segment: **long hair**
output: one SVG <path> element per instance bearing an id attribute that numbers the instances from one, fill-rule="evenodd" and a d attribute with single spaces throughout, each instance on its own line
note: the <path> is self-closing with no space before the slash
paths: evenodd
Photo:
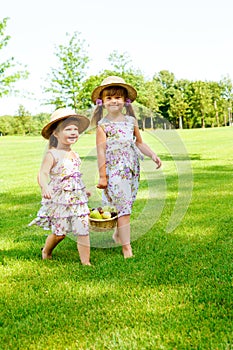
<path id="1" fill-rule="evenodd" d="M 79 126 L 79 123 L 76 117 L 72 117 L 72 116 L 60 121 L 59 121 L 53 125 L 53 131 L 51 135 L 50 134 L 49 143 L 49 149 L 54 148 L 56 148 L 58 144 L 58 141 L 55 135 L 54 136 L 54 132 L 59 132 L 63 130 L 64 130 L 65 127 L 72 124 L 73 125 Z"/>
<path id="2" fill-rule="evenodd" d="M 127 98 L 128 98 L 128 94 L 127 90 L 123 87 L 117 86 L 111 86 L 113 87 L 104 88 L 100 94 L 100 99 L 103 100 L 105 96 L 115 96 L 123 97 L 123 98 L 125 102 L 126 115 L 132 116 L 132 117 L 136 118 L 135 113 L 132 106 L 130 102 L 126 102 Z M 103 105 L 101 104 L 97 104 L 92 116 L 91 121 L 91 125 L 94 126 L 98 125 L 98 123 L 103 117 Z"/>

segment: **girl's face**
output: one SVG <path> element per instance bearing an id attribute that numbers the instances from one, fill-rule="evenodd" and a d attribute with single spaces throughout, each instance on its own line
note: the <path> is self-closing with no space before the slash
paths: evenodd
<path id="1" fill-rule="evenodd" d="M 115 114 L 121 113 L 122 110 L 124 106 L 124 98 L 123 96 L 115 95 L 105 95 L 103 98 L 103 103 L 105 108 L 107 109 L 108 113 Z"/>
<path id="2" fill-rule="evenodd" d="M 127 91 L 125 88 L 117 86 L 113 86 L 107 88 L 102 91 L 102 95 L 101 97 L 103 101 L 104 106 L 107 110 L 109 114 L 117 115 L 121 114 L 122 110 L 124 106 L 125 100 L 127 96 Z"/>
<path id="3" fill-rule="evenodd" d="M 55 131 L 54 134 L 57 137 L 58 141 L 58 145 L 66 145 L 68 146 L 73 144 L 77 142 L 79 136 L 78 127 L 75 125 L 71 124 L 66 126 L 61 130 Z"/>

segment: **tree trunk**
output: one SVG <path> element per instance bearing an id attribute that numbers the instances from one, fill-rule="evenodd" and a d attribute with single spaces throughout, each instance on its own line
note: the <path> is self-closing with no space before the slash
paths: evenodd
<path id="1" fill-rule="evenodd" d="M 216 117 L 216 123 L 218 128 L 219 126 L 219 118 L 217 106 L 216 99 L 214 102 L 214 107 L 215 111 L 216 115 L 215 113 Z"/>
<path id="2" fill-rule="evenodd" d="M 183 129 L 183 127 L 182 116 L 179 116 L 179 129 Z"/>
<path id="3" fill-rule="evenodd" d="M 216 122 L 218 128 L 219 126 L 219 118 L 218 111 L 216 111 Z"/>
<path id="4" fill-rule="evenodd" d="M 202 113 L 202 119 L 201 117 L 202 123 L 202 128 L 205 128 L 205 115 L 206 114 Z"/>
<path id="5" fill-rule="evenodd" d="M 145 118 L 143 118 L 142 123 L 142 129 L 144 132 L 145 128 Z"/>

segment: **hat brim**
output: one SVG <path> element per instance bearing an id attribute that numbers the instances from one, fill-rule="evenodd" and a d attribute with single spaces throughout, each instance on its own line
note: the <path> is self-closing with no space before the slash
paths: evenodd
<path id="1" fill-rule="evenodd" d="M 123 87 L 127 90 L 128 94 L 128 98 L 133 102 L 136 99 L 137 95 L 137 91 L 130 85 L 122 83 L 118 83 L 114 82 L 116 83 L 112 83 L 100 86 L 94 89 L 94 90 L 91 97 L 92 101 L 95 103 L 98 98 L 100 98 L 100 95 L 102 91 L 106 88 L 113 86 L 119 86 Z"/>
<path id="2" fill-rule="evenodd" d="M 64 116 L 53 121 L 49 123 L 43 128 L 41 132 L 42 136 L 46 139 L 49 139 L 55 128 L 55 125 L 53 124 L 57 124 L 57 122 L 64 120 L 70 117 L 74 117 L 77 118 L 78 122 L 78 130 L 79 134 L 80 134 L 86 130 L 89 126 L 90 124 L 90 120 L 86 117 L 81 115 L 76 114 L 72 115 Z"/>

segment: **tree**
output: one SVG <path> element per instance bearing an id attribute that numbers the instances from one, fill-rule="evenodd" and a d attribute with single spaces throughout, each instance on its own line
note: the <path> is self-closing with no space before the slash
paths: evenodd
<path id="1" fill-rule="evenodd" d="M 225 76 L 220 82 L 220 84 L 222 88 L 222 95 L 225 99 L 228 102 L 224 105 L 227 107 L 228 113 L 228 121 L 230 126 L 232 126 L 232 114 L 233 96 L 233 85 L 231 80 L 229 76 Z M 225 113 L 227 112 L 224 112 L 224 117 L 226 120 L 226 116 Z M 225 124 L 226 126 L 226 122 L 225 120 Z"/>
<path id="2" fill-rule="evenodd" d="M 121 53 L 120 53 L 116 50 L 115 50 L 109 55 L 108 60 L 111 64 L 113 66 L 113 70 L 117 72 L 121 75 L 124 73 L 128 72 L 132 72 L 134 70 L 132 67 L 132 61 L 128 53 L 127 52 Z"/>
<path id="3" fill-rule="evenodd" d="M 175 106 L 176 112 L 175 112 L 178 119 L 179 128 L 187 128 L 187 119 L 189 107 L 189 101 L 187 97 L 187 92 L 189 84 L 189 81 L 185 79 L 181 79 L 176 81 L 175 86 L 177 94 L 174 97 L 174 101 L 172 104 L 171 108 L 173 109 L 175 104 Z"/>
<path id="4" fill-rule="evenodd" d="M 194 81 L 196 82 L 191 82 L 189 85 L 190 94 L 189 99 L 189 105 L 191 109 L 192 113 L 192 117 L 194 118 L 194 122 L 193 126 L 196 127 L 200 127 L 205 128 L 205 126 L 210 125 L 212 124 L 210 120 L 211 112 L 212 101 L 211 98 L 211 91 L 208 82 L 198 81 Z"/>
<path id="5" fill-rule="evenodd" d="M 145 126 L 145 121 L 148 116 L 152 119 L 154 111 L 157 111 L 157 102 L 155 99 L 154 89 L 152 88 L 155 86 L 148 81 L 147 82 L 144 76 L 140 69 L 133 68 L 132 60 L 127 52 L 119 53 L 115 50 L 109 56 L 109 61 L 113 67 L 114 71 L 117 72 L 113 75 L 120 75 L 127 83 L 132 85 L 137 91 L 137 102 L 135 102 L 134 106 L 138 117 L 141 121 L 143 130 Z"/>
<path id="6" fill-rule="evenodd" d="M 11 116 L 1 116 L 0 119 L 0 136 L 11 135 L 15 134 L 14 133 L 14 118 Z"/>
<path id="7" fill-rule="evenodd" d="M 83 109 L 82 113 L 86 114 L 86 116 L 90 116 L 87 114 L 91 114 L 91 112 L 89 112 L 93 107 L 93 103 L 91 99 L 91 94 L 94 89 L 95 88 L 100 85 L 103 79 L 107 77 L 106 76 L 110 75 L 114 75 L 114 73 L 109 71 L 109 75 L 108 73 L 107 75 L 105 70 L 104 72 L 98 75 L 93 75 L 87 78 L 83 84 L 82 89 L 79 94 L 79 98 L 82 103 L 82 107 L 79 109 Z"/>
<path id="8" fill-rule="evenodd" d="M 85 41 L 80 38 L 80 32 L 75 32 L 71 37 L 69 33 L 65 33 L 69 40 L 68 45 L 59 45 L 55 51 L 55 55 L 58 59 L 59 68 L 51 68 L 51 73 L 48 75 L 47 80 L 48 86 L 44 88 L 45 93 L 50 93 L 51 97 L 46 100 L 46 104 L 51 104 L 56 106 L 56 108 L 61 107 L 70 107 L 76 110 L 83 107 L 79 96 L 81 92 L 86 74 L 87 65 L 89 61 L 85 45 Z"/>
<path id="9" fill-rule="evenodd" d="M 161 85 L 162 85 L 164 89 L 168 89 L 174 86 L 175 81 L 175 77 L 174 73 L 170 72 L 166 70 L 162 70 L 156 75 L 155 75 L 153 79 L 159 81 Z"/>
<path id="10" fill-rule="evenodd" d="M 224 104 L 223 102 L 224 100 L 222 95 L 223 91 L 223 87 L 217 82 L 212 81 L 210 82 L 209 83 L 209 87 L 211 91 L 212 105 L 212 113 L 213 117 L 212 126 L 216 126 L 219 127 L 222 121 L 220 119 L 220 111 L 223 116 L 223 108 Z"/>
<path id="11" fill-rule="evenodd" d="M 170 105 L 168 113 L 169 113 L 170 119 L 176 127 L 178 126 L 181 130 L 183 127 L 183 119 L 186 113 L 187 107 L 188 109 L 188 104 L 185 102 L 184 97 L 182 91 L 178 89 L 174 89 L 174 91 L 173 95 L 170 99 Z"/>
<path id="12" fill-rule="evenodd" d="M 15 133 L 18 134 L 24 135 L 32 133 L 31 132 L 31 125 L 32 119 L 30 113 L 25 109 L 23 105 L 20 105 L 16 116 L 14 117 L 15 121 Z"/>
<path id="13" fill-rule="evenodd" d="M 175 89 L 175 78 L 174 74 L 166 70 L 163 70 L 158 73 L 154 75 L 153 80 L 154 85 L 156 86 L 159 92 L 158 107 L 159 105 L 159 113 L 170 122 L 171 122 L 171 116 L 172 116 L 171 112 L 169 112 L 171 100 L 173 98 Z"/>
<path id="14" fill-rule="evenodd" d="M 18 70 L 14 71 L 15 68 L 22 66 L 19 62 L 15 62 L 15 58 L 11 57 L 4 62 L 0 62 L 0 98 L 11 93 L 18 93 L 18 92 L 14 87 L 14 83 L 19 80 L 22 79 L 27 79 L 27 78 L 29 74 L 26 70 Z M 7 46 L 9 41 L 11 37 L 9 35 L 5 35 L 5 31 L 9 18 L 4 18 L 0 23 L 0 50 Z"/>
<path id="15" fill-rule="evenodd" d="M 159 107 L 163 104 L 164 100 L 164 95 L 163 90 L 159 82 L 153 79 L 152 81 L 147 81 L 145 82 L 144 93 L 145 98 L 144 101 L 145 106 L 149 108 L 155 113 L 159 112 Z"/>

